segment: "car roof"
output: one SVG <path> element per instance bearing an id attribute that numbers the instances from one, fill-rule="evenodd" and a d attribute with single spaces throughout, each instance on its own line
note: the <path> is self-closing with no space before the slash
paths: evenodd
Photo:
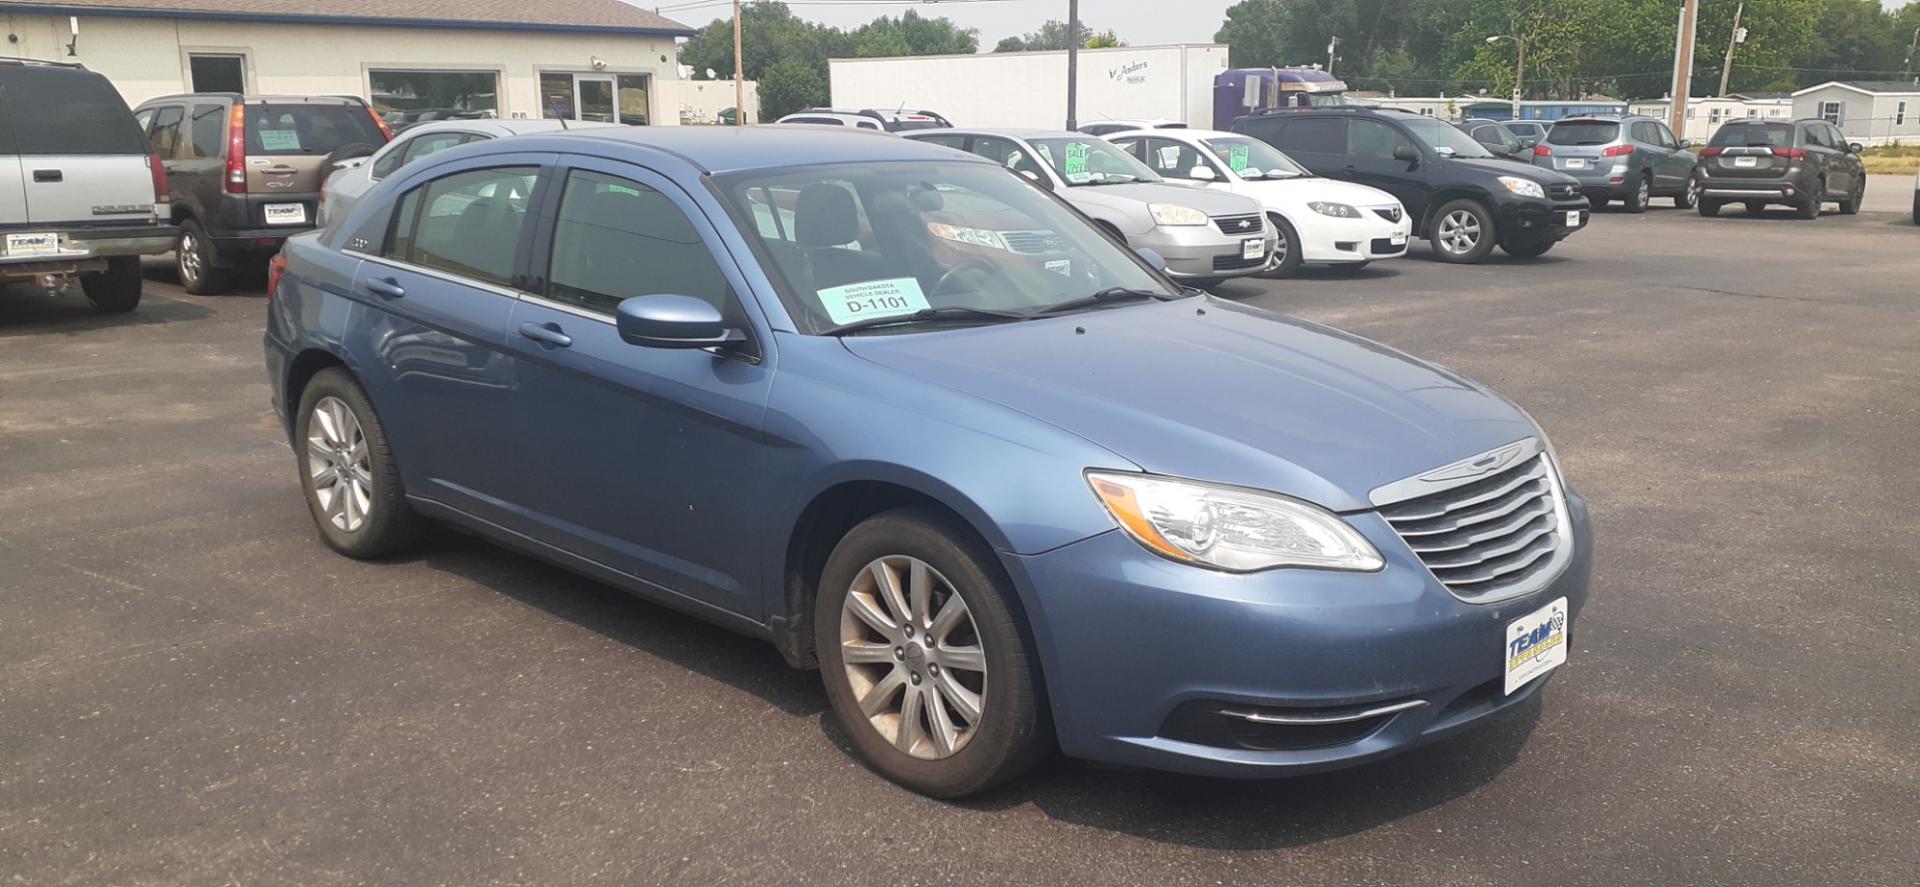
<path id="1" fill-rule="evenodd" d="M 140 104 L 187 99 L 201 99 L 236 100 L 246 104 L 312 104 L 368 106 L 364 100 L 356 96 L 331 95 L 266 94 L 246 94 L 227 92 L 190 92 L 156 96 L 145 100 Z"/>
<path id="2" fill-rule="evenodd" d="M 1008 127 L 957 127 L 943 129 L 921 130 L 903 135 L 910 139 L 920 136 L 931 135 L 987 135 L 1023 139 L 1046 138 L 1088 138 L 1089 134 L 1075 131 L 1038 128 Z"/>
<path id="3" fill-rule="evenodd" d="M 701 172 L 715 174 L 788 168 L 819 164 L 906 161 L 967 162 L 993 163 L 942 147 L 874 132 L 822 127 L 762 125 L 745 127 L 701 126 L 612 127 L 555 131 L 532 136 L 538 143 L 517 139 L 500 150 L 540 150 L 533 145 L 547 144 L 563 150 L 574 145 L 670 153 Z"/>
<path id="4" fill-rule="evenodd" d="M 1244 134 L 1218 130 L 1189 128 L 1162 128 L 1131 130 L 1113 133 L 1112 137 L 1141 137 L 1196 141 L 1220 138 L 1249 139 L 1253 138 Z"/>

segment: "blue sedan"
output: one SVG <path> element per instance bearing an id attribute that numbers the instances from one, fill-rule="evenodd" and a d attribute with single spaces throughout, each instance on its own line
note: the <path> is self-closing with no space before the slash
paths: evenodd
<path id="1" fill-rule="evenodd" d="M 832 710 L 868 765 L 931 796 L 965 796 L 1012 778 L 1050 751 L 1121 764 L 1230 776 L 1298 775 L 1384 757 L 1466 727 L 1534 693 L 1563 661 L 1591 572 L 1588 518 L 1540 428 L 1521 410 L 1470 380 L 1364 339 L 1182 288 L 1055 197 L 993 162 L 906 140 L 794 128 L 646 128 L 579 131 L 460 146 L 402 168 L 324 231 L 291 239 L 271 267 L 265 363 L 310 510 L 325 543 L 351 558 L 389 556 L 419 542 L 425 521 L 445 521 L 645 597 L 771 641 L 794 666 L 819 669 Z"/>

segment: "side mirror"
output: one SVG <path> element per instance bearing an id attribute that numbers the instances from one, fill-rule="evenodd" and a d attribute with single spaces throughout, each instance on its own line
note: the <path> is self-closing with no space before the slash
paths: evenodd
<path id="1" fill-rule="evenodd" d="M 695 349 L 722 346 L 741 341 L 745 338 L 738 330 L 729 329 L 720 311 L 705 300 L 683 295 L 646 295 L 624 299 L 617 307 L 616 326 L 622 341 L 641 347 Z"/>
<path id="2" fill-rule="evenodd" d="M 1417 149 L 1409 145 L 1401 144 L 1394 148 L 1391 156 L 1396 160 L 1411 163 L 1417 163 L 1420 159 L 1420 154 Z"/>
<path id="3" fill-rule="evenodd" d="M 1142 247 L 1135 250 L 1136 254 L 1149 265 L 1159 272 L 1165 272 L 1168 266 L 1164 257 L 1152 249 Z"/>
<path id="4" fill-rule="evenodd" d="M 1864 145 L 1855 141 L 1854 143 L 1849 143 L 1848 148 L 1849 153 L 1858 154 L 1864 150 Z"/>
<path id="5" fill-rule="evenodd" d="M 1210 182 L 1216 180 L 1216 175 L 1211 168 L 1203 164 L 1195 166 L 1190 170 L 1188 175 L 1191 179 L 1199 181 Z"/>

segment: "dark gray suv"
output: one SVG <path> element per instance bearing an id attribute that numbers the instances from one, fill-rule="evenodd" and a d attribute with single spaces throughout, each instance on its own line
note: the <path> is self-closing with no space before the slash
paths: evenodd
<path id="1" fill-rule="evenodd" d="M 1692 175 L 1696 158 L 1664 123 L 1654 118 L 1632 115 L 1621 117 L 1582 117 L 1559 120 L 1533 151 L 1533 164 L 1574 177 L 1596 208 L 1619 199 L 1628 212 L 1643 212 L 1655 196 L 1671 197 L 1678 208 L 1692 207 L 1696 195 Z"/>
<path id="2" fill-rule="evenodd" d="M 1846 142 L 1837 128 L 1822 119 L 1787 121 L 1734 120 L 1721 126 L 1701 153 L 1697 171 L 1699 213 L 1712 217 L 1726 203 L 1743 203 L 1749 213 L 1759 213 L 1769 204 L 1791 205 L 1802 219 L 1818 218 L 1823 202 L 1837 202 L 1841 214 L 1857 214 L 1863 200 L 1867 177 L 1859 153 L 1862 146 Z"/>

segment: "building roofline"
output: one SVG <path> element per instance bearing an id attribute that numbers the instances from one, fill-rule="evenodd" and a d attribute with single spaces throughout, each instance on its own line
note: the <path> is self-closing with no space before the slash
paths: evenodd
<path id="1" fill-rule="evenodd" d="M 693 36 L 699 32 L 691 28 L 667 28 L 559 23 L 531 23 L 500 21 L 427 19 L 373 16 L 352 16 L 137 8 L 51 3 L 0 3 L 0 11 L 12 12 L 116 18 L 173 19 L 289 24 L 369 26 L 439 30 L 496 30 L 607 34 L 631 36 Z"/>
<path id="2" fill-rule="evenodd" d="M 1910 89 L 1880 91 L 1868 89 L 1846 81 L 1832 80 L 1802 89 L 1789 94 L 1794 98 L 1822 89 L 1830 87 L 1837 87 L 1870 96 L 1911 96 L 1920 95 L 1920 84 L 1912 85 Z"/>

